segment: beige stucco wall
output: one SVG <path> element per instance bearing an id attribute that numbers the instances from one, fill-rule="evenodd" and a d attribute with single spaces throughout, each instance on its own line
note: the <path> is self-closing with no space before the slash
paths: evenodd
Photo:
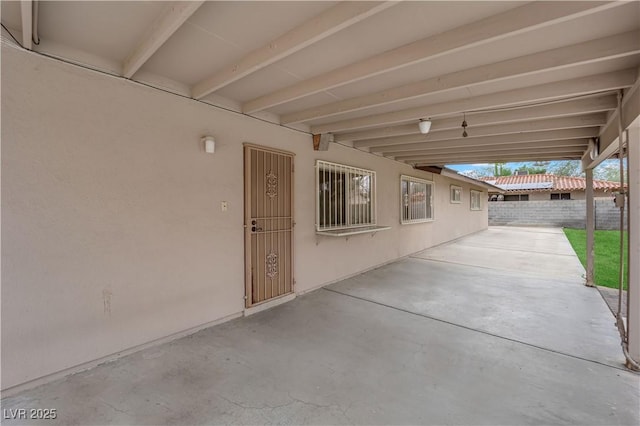
<path id="1" fill-rule="evenodd" d="M 295 152 L 295 260 L 296 292 L 303 292 L 371 267 L 487 227 L 486 193 L 482 197 L 482 212 L 469 210 L 469 184 L 457 183 L 464 188 L 462 204 L 449 204 L 449 179 L 414 170 L 406 165 L 335 144 L 326 152 L 313 152 L 309 135 L 115 78 L 3 46 L 2 59 L 2 385 L 4 389 L 244 311 L 242 142 L 248 142 Z M 314 162 L 317 158 L 377 170 L 378 224 L 393 226 L 389 231 L 343 238 L 316 237 L 314 230 Z M 399 178 L 402 173 L 433 180 L 436 184 L 435 221 L 427 224 L 399 225 Z M 205 134 L 215 135 L 217 142 L 215 155 L 205 154 L 199 138 Z M 221 212 L 220 201 L 228 201 L 228 211 Z"/>

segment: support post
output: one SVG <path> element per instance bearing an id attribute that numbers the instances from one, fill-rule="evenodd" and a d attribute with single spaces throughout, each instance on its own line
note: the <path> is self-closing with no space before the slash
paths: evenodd
<path id="1" fill-rule="evenodd" d="M 585 169 L 586 179 L 586 260 L 586 286 L 593 287 L 595 286 L 594 275 L 594 234 L 595 226 L 594 203 L 593 178 L 593 168 Z"/>
<path id="2" fill-rule="evenodd" d="M 26 49 L 32 50 L 33 46 L 32 40 L 33 34 L 33 0 L 23 0 L 20 2 L 21 10 L 22 36 L 22 46 Z"/>
<path id="3" fill-rule="evenodd" d="M 629 248 L 629 269 L 627 322 L 628 350 L 630 358 L 638 364 L 640 360 L 640 198 L 637 194 L 640 194 L 640 124 L 636 118 L 636 122 L 628 129 L 628 169 L 629 175 L 628 186 L 629 220 L 628 224 Z"/>

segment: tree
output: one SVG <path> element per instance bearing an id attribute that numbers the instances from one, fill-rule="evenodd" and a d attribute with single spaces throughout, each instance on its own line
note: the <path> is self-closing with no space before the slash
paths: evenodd
<path id="1" fill-rule="evenodd" d="M 512 175 L 512 171 L 509 167 L 505 167 L 505 163 L 496 163 L 492 165 L 486 165 L 488 166 L 476 170 L 476 175 L 480 177 L 491 177 L 508 176 Z"/>
<path id="2" fill-rule="evenodd" d="M 606 160 L 594 169 L 594 178 L 597 179 L 610 181 L 619 182 L 620 178 L 619 160 L 615 159 L 609 159 L 611 160 Z M 625 171 L 627 170 L 626 159 L 625 160 Z"/>
<path id="3" fill-rule="evenodd" d="M 494 166 L 494 175 L 495 177 L 504 176 L 510 176 L 513 174 L 511 169 L 507 167 L 505 167 L 505 163 L 495 163 Z"/>
<path id="4" fill-rule="evenodd" d="M 551 162 L 545 161 L 538 161 L 531 163 L 526 163 L 517 169 L 517 172 L 525 172 L 529 174 L 545 174 L 550 163 Z"/>
<path id="5" fill-rule="evenodd" d="M 536 161 L 531 164 L 528 169 L 530 174 L 546 174 L 550 164 L 550 161 Z"/>
<path id="6" fill-rule="evenodd" d="M 566 160 L 564 161 L 558 161 L 553 163 L 555 164 L 550 165 L 549 170 L 551 174 L 562 176 L 584 176 L 581 167 L 581 160 Z"/>
<path id="7" fill-rule="evenodd" d="M 475 165 L 471 167 L 477 167 L 472 169 L 457 172 L 462 175 L 476 179 L 488 177 L 493 177 L 493 167 L 486 166 L 482 167 L 478 166 L 479 165 Z"/>

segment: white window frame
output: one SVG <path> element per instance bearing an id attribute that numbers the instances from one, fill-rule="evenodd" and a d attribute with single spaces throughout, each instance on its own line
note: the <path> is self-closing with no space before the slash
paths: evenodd
<path id="1" fill-rule="evenodd" d="M 472 190 L 470 192 L 470 210 L 477 211 L 483 210 L 482 209 L 482 204 L 481 199 L 483 198 L 481 197 L 482 191 Z"/>
<path id="2" fill-rule="evenodd" d="M 460 204 L 462 201 L 462 187 L 460 186 L 454 185 L 450 185 L 450 202 L 454 204 Z"/>
<path id="3" fill-rule="evenodd" d="M 316 159 L 316 231 L 326 231 L 346 229 L 369 228 L 376 225 L 376 172 L 374 171 Z M 369 177 L 368 200 L 368 206 L 354 205 L 352 202 L 363 195 L 354 195 L 352 186 L 347 183 L 355 176 Z M 320 186 L 322 180 L 331 182 L 335 182 L 335 176 L 344 173 L 346 182 L 336 189 L 336 201 L 331 200 L 327 193 L 322 191 Z M 329 219 L 326 215 L 325 205 L 329 205 Z M 334 180 L 329 180 L 332 173 Z M 331 213 L 333 209 L 333 220 Z M 330 191 L 335 190 L 331 187 Z"/>
<path id="4" fill-rule="evenodd" d="M 400 184 L 400 220 L 401 224 L 409 224 L 431 222 L 435 220 L 434 215 L 434 196 L 435 186 L 434 182 L 405 175 L 401 175 Z M 410 189 L 411 183 L 420 184 L 424 184 L 430 187 L 431 193 L 428 203 L 426 198 L 423 200 L 424 204 L 424 211 L 427 216 L 423 218 L 411 218 L 405 219 L 405 208 L 408 208 L 408 215 L 410 216 L 414 213 L 416 213 L 416 209 L 412 207 L 412 202 L 410 199 Z M 403 194 L 403 183 L 407 183 L 408 194 Z"/>

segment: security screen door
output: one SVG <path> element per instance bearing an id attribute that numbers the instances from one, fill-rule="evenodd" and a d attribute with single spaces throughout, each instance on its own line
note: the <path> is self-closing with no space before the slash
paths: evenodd
<path id="1" fill-rule="evenodd" d="M 293 154 L 247 144 L 244 147 L 245 186 L 245 268 L 246 308 L 289 293 L 293 291 L 292 237 L 293 227 Z"/>

